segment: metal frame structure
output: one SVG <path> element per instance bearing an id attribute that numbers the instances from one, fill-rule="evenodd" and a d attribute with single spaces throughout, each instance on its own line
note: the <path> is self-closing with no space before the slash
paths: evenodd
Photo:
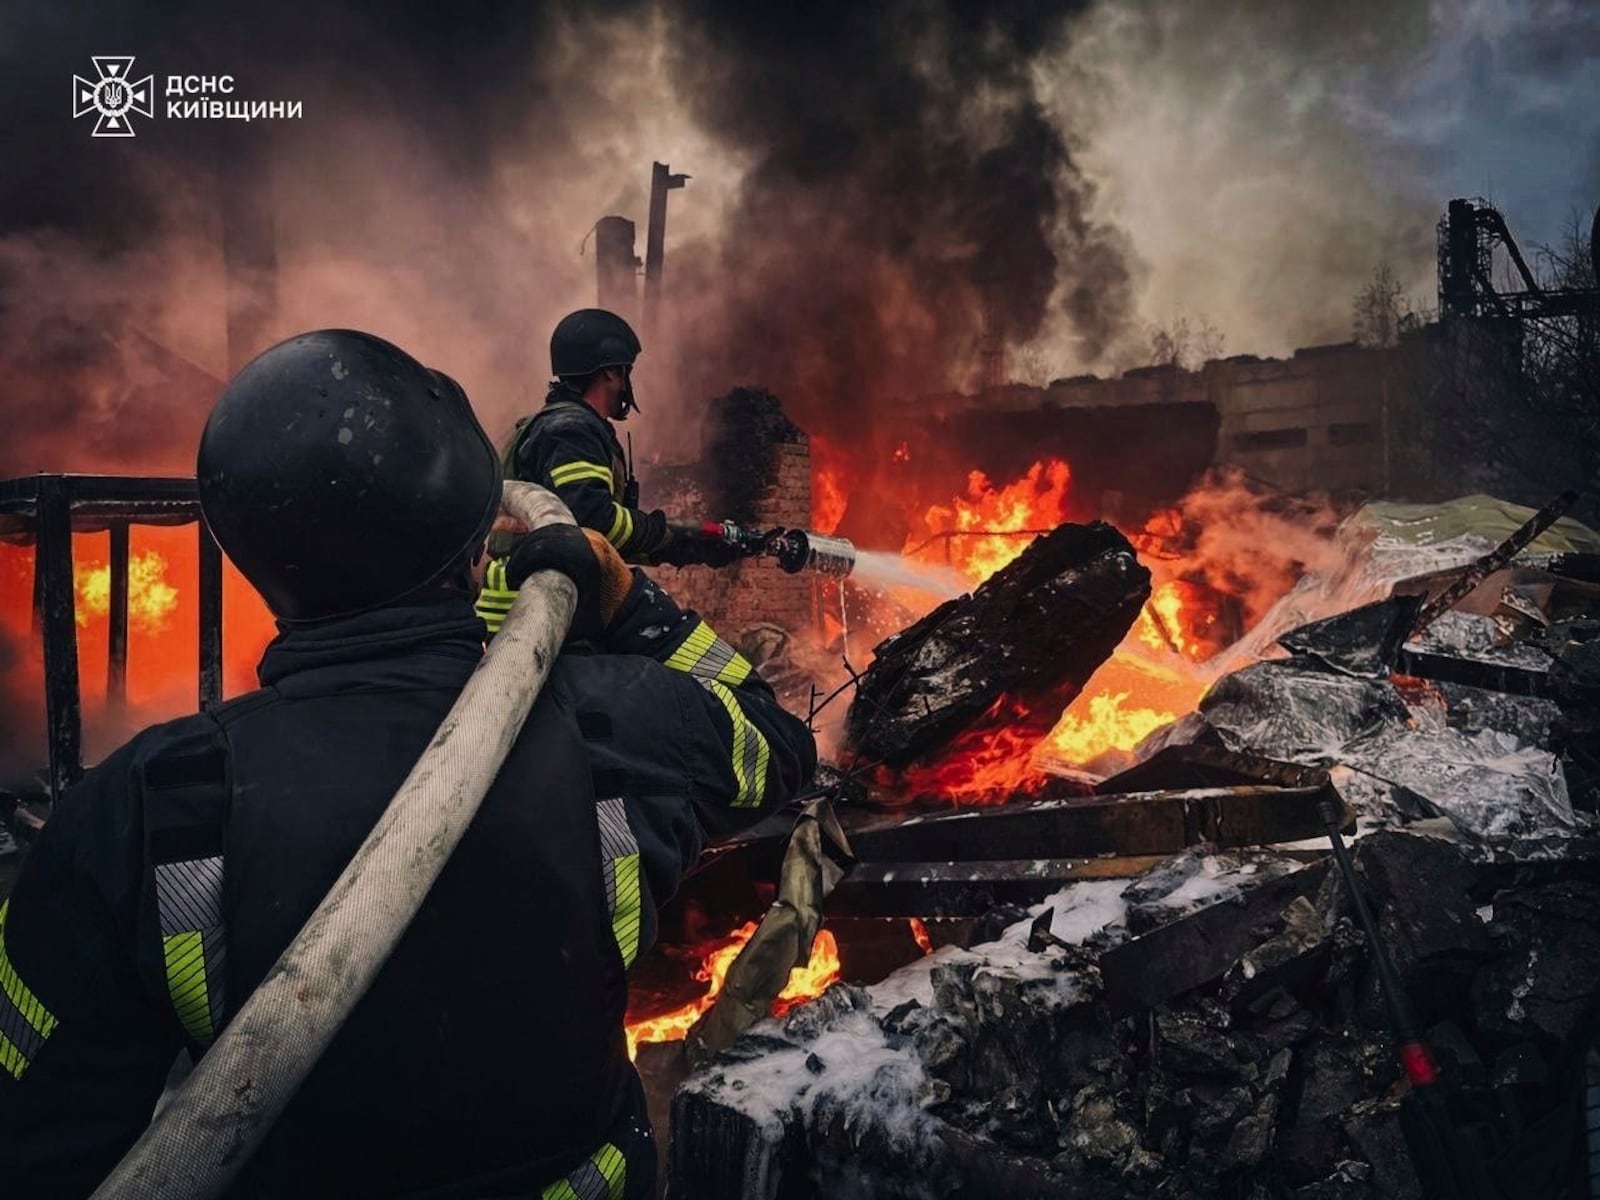
<path id="1" fill-rule="evenodd" d="M 1437 225 L 1437 266 L 1440 317 L 1499 318 L 1521 322 L 1586 315 L 1600 315 L 1600 289 L 1553 289 L 1540 287 L 1500 212 L 1483 200 L 1456 199 L 1449 202 L 1446 214 Z M 1524 291 L 1501 291 L 1493 280 L 1494 251 L 1497 245 L 1505 250 L 1524 285 Z M 1600 230 L 1600 210 L 1596 213 L 1596 228 Z"/>
<path id="2" fill-rule="evenodd" d="M 127 670 L 129 530 L 132 525 L 177 526 L 195 522 L 198 530 L 199 633 L 197 646 L 200 707 L 217 703 L 221 696 L 222 630 L 222 554 L 202 519 L 195 479 L 179 477 L 41 474 L 0 482 L 0 541 L 34 545 L 34 615 L 43 638 L 50 798 L 55 800 L 83 774 L 81 693 L 75 613 L 73 534 L 109 531 L 111 544 L 107 695 L 113 705 L 125 699 Z"/>

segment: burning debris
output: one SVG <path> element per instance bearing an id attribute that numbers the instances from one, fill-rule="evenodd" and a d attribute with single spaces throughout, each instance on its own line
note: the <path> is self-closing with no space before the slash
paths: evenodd
<path id="1" fill-rule="evenodd" d="M 958 759 L 963 747 L 1003 729 L 1016 740 L 1023 759 L 1129 630 L 1149 594 L 1149 573 L 1137 563 L 1132 546 L 1111 526 L 1099 523 L 1088 526 L 1064 525 L 1038 540 L 969 596 L 946 602 L 913 626 L 876 647 L 872 666 L 862 675 L 846 725 L 852 755 L 897 772 L 922 764 L 909 778 L 933 783 L 939 762 Z"/>
<path id="2" fill-rule="evenodd" d="M 951 944 L 867 989 L 840 985 L 779 1021 L 763 1023 L 692 1077 L 675 1097 L 671 1185 L 689 1194 L 1411 1197 L 1420 1192 L 1402 1115 L 1411 1093 L 1386 1021 L 1372 946 L 1315 833 L 1331 798 L 1360 816 L 1355 871 L 1377 916 L 1377 936 L 1417 1009 L 1450 1091 L 1456 1152 L 1510 1195 L 1559 1195 L 1575 1136 L 1558 1119 L 1600 1015 L 1600 892 L 1596 888 L 1594 647 L 1600 640 L 1584 555 L 1525 557 L 1471 573 L 1501 536 L 1405 552 L 1356 536 L 1341 577 L 1308 615 L 1309 588 L 1288 599 L 1311 621 L 1268 614 L 1276 657 L 1232 662 L 1191 713 L 1144 739 L 1130 768 L 1097 784 L 1095 796 L 1038 800 L 1032 787 L 1013 788 L 1002 807 L 849 824 L 857 865 L 834 895 L 844 911 L 974 917 L 976 902 L 990 905 L 966 949 Z M 966 601 L 950 602 L 882 647 L 849 717 L 854 748 L 906 772 L 944 764 L 1045 672 L 986 610 L 949 637 Z M 1093 626 L 1100 661 L 1136 623 L 1147 593 L 1143 580 L 1111 607 L 1125 624 Z M 1457 606 L 1418 629 L 1419 612 L 1455 584 Z M 1031 725 L 1016 735 L 1022 755 L 1048 731 Z"/>

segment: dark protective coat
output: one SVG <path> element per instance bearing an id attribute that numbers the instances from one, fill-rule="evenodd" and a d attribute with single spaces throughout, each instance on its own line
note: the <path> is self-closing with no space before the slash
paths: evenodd
<path id="1" fill-rule="evenodd" d="M 555 492 L 567 504 L 577 522 L 604 535 L 629 562 L 655 563 L 672 538 L 664 511 L 642 511 L 634 497 L 625 496 L 628 467 L 613 426 L 584 402 L 579 394 L 563 385 L 554 385 L 543 408 L 519 426 L 506 459 L 507 476 L 538 484 Z"/>
<path id="2" fill-rule="evenodd" d="M 810 734 L 727 646 L 639 574 L 601 654 L 564 654 L 487 799 L 395 953 L 249 1167 L 233 1195 L 533 1195 L 556 1180 L 628 1162 L 628 1196 L 647 1184 L 653 1156 L 622 1034 L 626 966 L 653 938 L 656 911 L 709 837 L 747 825 L 800 788 L 816 763 Z M 261 690 L 205 714 L 151 728 L 115 753 L 62 800 L 32 852 L 0 921 L 0 1154 L 8 1198 L 85 1196 L 141 1132 L 181 1046 L 199 1051 L 261 978 L 338 874 L 416 760 L 478 661 L 484 631 L 464 594 L 434 591 L 407 604 L 280 635 L 260 664 Z M 173 886 L 173 869 L 217 862 L 220 930 L 206 929 L 203 873 Z"/>

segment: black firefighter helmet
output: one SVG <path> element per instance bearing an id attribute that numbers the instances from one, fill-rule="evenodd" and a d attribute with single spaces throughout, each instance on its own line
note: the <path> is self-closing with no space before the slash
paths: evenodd
<path id="1" fill-rule="evenodd" d="M 589 308 L 570 313 L 557 324 L 551 336 L 550 349 L 552 375 L 563 378 L 588 376 L 608 366 L 632 366 L 642 349 L 639 339 L 626 321 L 615 313 L 603 309 Z"/>
<path id="2" fill-rule="evenodd" d="M 459 384 L 378 337 L 350 330 L 323 330 L 297 336 L 265 351 L 245 366 L 225 388 L 202 433 L 197 463 L 199 497 L 206 522 L 220 546 L 283 622 L 304 623 L 364 612 L 404 598 L 461 567 L 483 541 L 498 509 L 501 492 L 500 462 Z"/>
<path id="3" fill-rule="evenodd" d="M 556 325 L 551 338 L 552 373 L 562 379 L 582 378 L 608 367 L 631 368 L 642 348 L 634 331 L 623 318 L 608 310 L 593 308 L 571 312 Z M 639 410 L 628 371 L 610 417 L 624 421 L 630 412 Z"/>

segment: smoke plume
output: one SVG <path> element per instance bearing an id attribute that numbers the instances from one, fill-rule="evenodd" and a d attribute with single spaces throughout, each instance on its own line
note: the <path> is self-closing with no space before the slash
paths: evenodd
<path id="1" fill-rule="evenodd" d="M 1443 202 L 1438 164 L 1451 155 L 1451 56 L 1469 55 L 1472 85 L 1509 98 L 1519 130 L 1550 126 L 1551 99 L 1515 82 L 1541 73 L 1593 88 L 1592 23 L 1569 0 L 1544 0 L 1521 18 L 1494 0 L 1368 0 L 1337 6 L 1256 0 L 897 0 L 781 6 L 690 0 L 452 6 L 346 0 L 237 4 L 19 1 L 0 26 L 0 95 L 7 113 L 7 167 L 0 200 L 0 478 L 41 470 L 189 471 L 198 431 L 230 363 L 302 329 L 344 325 L 382 334 L 461 380 L 494 436 L 542 398 L 548 330 L 563 312 L 594 301 L 594 265 L 579 249 L 597 218 L 615 212 L 644 224 L 651 160 L 693 176 L 671 199 L 663 318 L 640 363 L 637 439 L 645 459 L 692 455 L 704 399 L 745 383 L 774 390 L 799 425 L 869 463 L 898 441 L 892 415 L 928 393 L 975 387 L 996 371 L 1028 380 L 1135 365 L 1148 350 L 1148 326 L 1187 316 L 1218 328 L 1230 352 L 1276 353 L 1348 336 L 1351 297 L 1384 260 L 1416 301 L 1430 297 L 1432 228 Z M 129 54 L 156 80 L 158 113 L 131 139 L 95 139 L 69 114 L 68 81 L 106 53 Z M 298 122 L 186 121 L 165 117 L 167 75 L 233 75 L 238 99 L 300 101 Z M 228 345 L 224 206 L 241 198 L 265 261 L 249 345 Z M 1584 115 L 1578 167 L 1592 182 L 1599 134 Z M 1528 134 L 1517 152 L 1550 155 Z"/>

